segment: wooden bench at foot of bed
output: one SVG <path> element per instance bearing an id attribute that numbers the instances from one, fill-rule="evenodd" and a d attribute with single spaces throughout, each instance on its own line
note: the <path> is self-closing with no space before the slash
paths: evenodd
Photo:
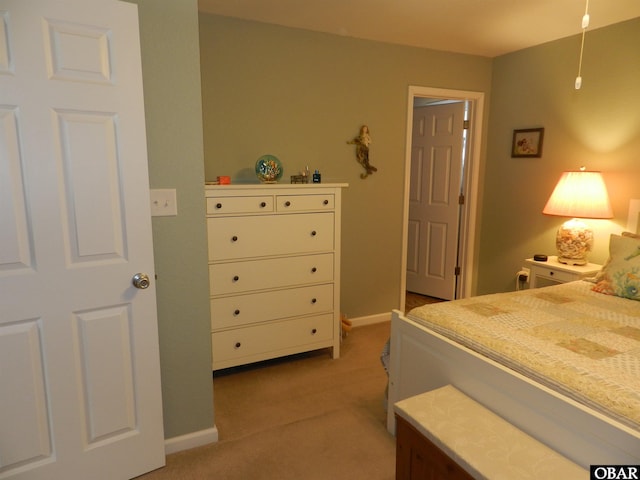
<path id="1" fill-rule="evenodd" d="M 411 397 L 396 403 L 394 409 L 397 422 L 396 479 L 446 479 L 450 480 L 479 478 L 512 480 L 527 479 L 560 478 L 564 480 L 588 478 L 588 471 L 567 459 L 557 452 L 539 442 L 450 385 Z"/>

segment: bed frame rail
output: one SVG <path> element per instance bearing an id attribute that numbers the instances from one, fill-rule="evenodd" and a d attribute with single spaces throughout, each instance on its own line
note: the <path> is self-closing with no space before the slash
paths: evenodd
<path id="1" fill-rule="evenodd" d="M 640 433 L 575 401 L 531 380 L 436 333 L 404 316 L 395 309 L 392 313 L 387 424 L 388 431 L 395 435 L 394 402 L 450 384 L 538 440 L 585 468 L 593 464 L 640 464 Z"/>

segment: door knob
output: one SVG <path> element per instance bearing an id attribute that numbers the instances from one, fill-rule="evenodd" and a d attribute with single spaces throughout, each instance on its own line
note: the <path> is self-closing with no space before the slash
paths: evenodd
<path id="1" fill-rule="evenodd" d="M 139 289 L 145 289 L 149 287 L 150 283 L 150 281 L 148 275 L 144 273 L 138 273 L 133 276 L 132 282 L 135 287 Z"/>

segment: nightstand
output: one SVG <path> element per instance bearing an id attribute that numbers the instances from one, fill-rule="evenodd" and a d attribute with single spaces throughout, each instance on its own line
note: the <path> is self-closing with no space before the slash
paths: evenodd
<path id="1" fill-rule="evenodd" d="M 530 270 L 530 288 L 536 288 L 569 282 L 578 280 L 596 275 L 602 267 L 602 265 L 591 263 L 581 266 L 569 265 L 558 262 L 557 256 L 549 256 L 547 261 L 536 261 L 531 258 L 525 260 Z"/>

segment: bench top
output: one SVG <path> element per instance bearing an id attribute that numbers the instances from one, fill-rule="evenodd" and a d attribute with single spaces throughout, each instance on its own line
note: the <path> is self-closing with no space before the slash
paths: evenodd
<path id="1" fill-rule="evenodd" d="M 546 446 L 462 393 L 450 385 L 408 398 L 394 404 L 395 413 L 403 418 L 475 478 L 515 480 L 522 479 L 561 478 L 564 480 L 589 478 L 588 471 L 579 466 L 552 449 Z"/>

